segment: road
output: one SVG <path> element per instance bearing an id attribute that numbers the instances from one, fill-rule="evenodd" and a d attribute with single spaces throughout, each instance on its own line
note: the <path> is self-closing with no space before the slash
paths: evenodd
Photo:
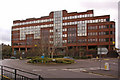
<path id="1" fill-rule="evenodd" d="M 98 60 L 94 59 L 80 60 L 76 60 L 76 63 L 74 64 L 59 64 L 55 65 L 54 63 L 54 65 L 38 64 L 33 64 L 27 63 L 27 61 L 26 60 L 10 59 L 5 59 L 7 60 L 3 60 L 2 64 L 3 62 L 3 66 L 4 65 L 12 67 L 19 69 L 20 69 L 31 72 L 39 74 L 44 78 L 113 78 L 113 76 L 108 75 L 104 75 L 92 73 L 89 71 L 95 71 L 99 69 L 100 67 L 100 62 Z M 105 59 L 107 60 L 103 59 L 101 64 L 102 68 L 100 69 L 104 69 L 104 63 L 107 62 L 110 64 L 110 71 L 106 71 L 109 72 L 105 74 L 109 74 L 108 73 L 112 75 L 113 73 L 115 78 L 115 75 L 117 78 L 118 72 L 117 74 L 118 70 L 118 60 L 116 59 Z M 88 71 L 90 72 L 87 72 Z"/>

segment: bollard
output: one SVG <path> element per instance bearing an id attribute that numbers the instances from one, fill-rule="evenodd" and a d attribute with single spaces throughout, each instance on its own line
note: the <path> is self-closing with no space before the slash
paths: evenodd
<path id="1" fill-rule="evenodd" d="M 98 59 L 98 56 L 95 58 Z"/>
<path id="2" fill-rule="evenodd" d="M 117 58 L 120 59 L 119 55 Z"/>
<path id="3" fill-rule="evenodd" d="M 105 70 L 109 70 L 109 63 L 105 63 Z"/>
<path id="4" fill-rule="evenodd" d="M 20 57 L 20 60 L 22 60 L 22 57 Z"/>

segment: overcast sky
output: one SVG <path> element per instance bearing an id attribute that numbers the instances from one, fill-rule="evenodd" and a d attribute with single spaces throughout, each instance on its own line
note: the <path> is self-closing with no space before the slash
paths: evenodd
<path id="1" fill-rule="evenodd" d="M 110 15 L 111 19 L 111 21 L 115 21 L 116 23 L 116 27 L 118 26 L 117 22 L 118 12 L 118 1 L 120 0 L 1 0 L 0 3 L 0 36 L 0 43 L 10 44 L 11 46 L 11 27 L 13 24 L 13 20 L 23 20 L 27 18 L 34 18 L 32 17 L 38 18 L 42 16 L 48 16 L 51 11 L 63 10 L 67 10 L 69 12 L 83 12 L 89 10 L 94 10 L 94 14 L 95 16 L 106 15 Z"/>

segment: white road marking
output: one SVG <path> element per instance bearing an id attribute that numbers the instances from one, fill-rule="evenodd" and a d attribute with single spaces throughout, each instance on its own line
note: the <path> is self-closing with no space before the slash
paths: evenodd
<path id="1" fill-rule="evenodd" d="M 56 71 L 58 69 L 49 69 L 46 71 Z"/>
<path id="2" fill-rule="evenodd" d="M 83 68 L 71 69 L 62 69 L 60 70 L 69 71 L 78 72 L 90 70 L 96 70 L 101 69 L 98 67 L 91 67 L 89 68 Z M 104 68 L 100 68 L 102 69 L 104 69 Z"/>
<path id="3" fill-rule="evenodd" d="M 39 71 L 43 71 L 40 69 L 34 69 L 31 71 L 37 71 L 35 72 Z"/>
<path id="4" fill-rule="evenodd" d="M 92 67 L 88 68 L 82 68 L 70 69 L 61 69 L 59 70 L 68 71 L 77 72 L 81 72 L 91 70 L 96 70 L 101 69 L 98 67 Z M 35 69 L 31 70 L 37 72 L 38 71 L 42 71 L 42 69 Z M 57 69 L 47 69 L 47 71 L 55 71 L 59 69 Z M 100 68 L 102 69 L 104 69 L 104 68 Z"/>
<path id="5" fill-rule="evenodd" d="M 117 63 L 112 63 L 115 64 Z"/>

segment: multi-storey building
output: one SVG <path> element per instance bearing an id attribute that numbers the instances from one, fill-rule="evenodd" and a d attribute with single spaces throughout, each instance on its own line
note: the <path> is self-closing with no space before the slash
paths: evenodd
<path id="1" fill-rule="evenodd" d="M 95 50 L 99 50 L 99 48 L 103 48 L 108 49 L 108 51 L 112 50 L 113 46 L 115 46 L 115 44 L 113 44 L 113 41 L 115 41 L 115 23 L 114 21 L 110 21 L 110 15 L 96 16 L 94 16 L 93 10 L 89 10 L 85 12 L 73 12 L 69 13 L 65 10 L 61 10 L 63 11 L 55 11 L 50 13 L 49 16 L 45 16 L 40 18 L 31 18 L 24 20 L 17 20 L 13 21 L 12 32 L 12 50 L 14 51 L 19 50 L 17 51 L 23 50 L 27 52 L 27 50 L 32 48 L 35 44 L 35 42 L 39 41 L 40 39 L 44 39 L 44 41 L 48 42 L 51 49 L 54 45 L 55 46 L 63 49 L 61 50 L 64 51 L 74 48 L 76 49 L 74 50 L 79 50 L 80 48 L 84 48 L 89 54 L 89 51 Z M 33 44 L 34 42 L 34 45 Z"/>

